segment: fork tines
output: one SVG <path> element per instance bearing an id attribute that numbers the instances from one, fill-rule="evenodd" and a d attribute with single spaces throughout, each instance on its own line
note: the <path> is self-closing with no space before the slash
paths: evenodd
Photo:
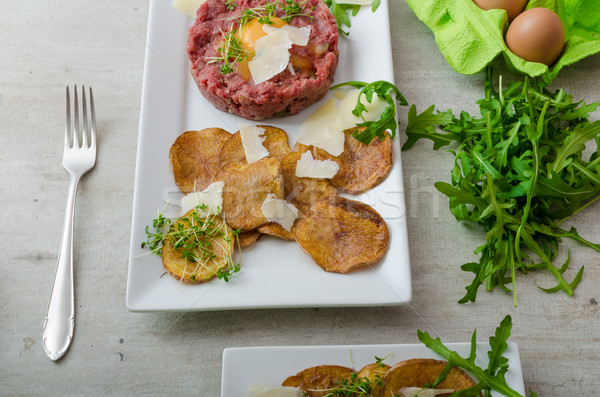
<path id="1" fill-rule="evenodd" d="M 75 84 L 73 99 L 73 109 L 74 117 L 72 126 L 71 121 L 71 106 L 69 86 L 66 87 L 66 116 L 65 139 L 65 149 L 81 147 L 87 147 L 94 148 L 96 144 L 96 124 L 94 104 L 92 88 L 89 88 L 90 115 L 91 121 L 91 126 L 88 122 L 88 113 L 85 86 L 82 85 L 81 93 L 82 97 L 82 122 L 80 125 L 79 114 L 79 105 L 77 87 Z"/>

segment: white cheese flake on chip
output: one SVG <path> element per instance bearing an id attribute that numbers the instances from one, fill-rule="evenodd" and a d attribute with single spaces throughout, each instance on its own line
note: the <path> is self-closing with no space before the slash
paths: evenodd
<path id="1" fill-rule="evenodd" d="M 297 162 L 295 175 L 298 177 L 321 178 L 333 178 L 339 170 L 339 164 L 331 160 L 315 160 L 311 152 L 309 151 L 302 153 L 301 157 Z"/>
<path id="2" fill-rule="evenodd" d="M 259 84 L 268 80 L 286 69 L 289 62 L 290 56 L 289 50 L 292 45 L 292 40 L 290 39 L 287 31 L 279 29 L 256 40 L 255 45 L 255 54 L 252 60 L 248 64 L 249 69 L 255 84 Z"/>
<path id="3" fill-rule="evenodd" d="M 298 209 L 293 204 L 289 203 L 282 199 L 277 198 L 274 194 L 270 193 L 265 199 L 261 207 L 262 213 L 269 222 L 276 222 L 289 232 L 298 216 Z"/>
<path id="4" fill-rule="evenodd" d="M 277 28 L 268 24 L 263 24 L 263 31 L 268 34 L 274 32 L 278 30 L 283 30 L 287 32 L 289 38 L 292 42 L 292 44 L 300 46 L 307 46 L 309 39 L 311 30 L 310 26 L 300 27 L 289 25 L 284 25 L 279 28 Z"/>
<path id="5" fill-rule="evenodd" d="M 447 394 L 451 393 L 455 391 L 454 389 L 429 389 L 417 387 L 404 387 L 399 390 L 400 394 L 406 396 L 431 397 L 435 397 L 441 394 Z"/>
<path id="6" fill-rule="evenodd" d="M 300 128 L 298 142 L 307 145 L 311 145 L 322 149 L 334 156 L 340 155 L 344 149 L 345 136 L 342 130 L 335 127 L 335 123 L 338 113 L 338 109 L 335 98 L 331 98 L 323 105 L 312 114 L 305 119 Z"/>
<path id="7" fill-rule="evenodd" d="M 200 5 L 204 3 L 207 0 L 174 0 L 172 6 L 179 11 L 193 18 L 196 18 L 196 12 Z"/>
<path id="8" fill-rule="evenodd" d="M 190 210 L 199 206 L 205 208 L 199 210 L 199 214 L 204 217 L 212 215 L 218 215 L 221 211 L 223 204 L 222 194 L 224 185 L 225 183 L 221 181 L 211 183 L 207 188 L 202 191 L 197 192 L 193 192 L 183 197 L 181 201 L 181 211 L 180 216 L 182 216 Z"/>
<path id="9" fill-rule="evenodd" d="M 372 4 L 373 0 L 337 0 L 335 1 L 339 4 L 347 4 L 364 6 Z"/>
<path id="10" fill-rule="evenodd" d="M 338 156 L 343 152 L 345 136 L 343 131 L 355 127 L 364 121 L 369 121 L 378 120 L 380 116 L 387 106 L 387 102 L 374 95 L 371 103 L 367 102 L 365 95 L 361 96 L 361 103 L 366 107 L 367 112 L 363 113 L 364 119 L 353 115 L 352 111 L 356 106 L 360 90 L 356 88 L 351 88 L 345 91 L 339 91 L 323 105 L 312 114 L 307 117 L 300 128 L 298 143 L 299 142 L 306 145 L 311 145 L 322 149 L 334 156 Z"/>
<path id="11" fill-rule="evenodd" d="M 243 124 L 239 124 L 239 130 L 242 144 L 248 164 L 253 163 L 269 155 L 268 150 L 263 145 L 265 129 L 261 127 Z"/>
<path id="12" fill-rule="evenodd" d="M 340 100 L 338 117 L 335 122 L 335 127 L 341 130 L 345 130 L 354 127 L 358 124 L 363 122 L 363 119 L 354 115 L 352 111 L 356 106 L 360 90 L 356 88 L 352 88 L 345 93 L 346 95 Z M 362 114 L 364 121 L 371 121 L 378 120 L 383 111 L 387 108 L 388 104 L 385 100 L 381 99 L 376 95 L 373 95 L 371 104 L 369 103 L 363 94 L 361 97 L 361 102 L 367 110 L 367 112 Z"/>

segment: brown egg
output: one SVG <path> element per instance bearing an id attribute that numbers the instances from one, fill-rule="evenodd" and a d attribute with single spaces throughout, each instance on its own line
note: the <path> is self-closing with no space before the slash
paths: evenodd
<path id="1" fill-rule="evenodd" d="M 526 5 L 528 1 L 526 0 L 473 0 L 475 4 L 479 6 L 482 10 L 499 9 L 503 9 L 507 11 L 508 21 L 510 22 L 518 15 L 522 12 Z"/>
<path id="2" fill-rule="evenodd" d="M 561 20 L 552 10 L 545 8 L 532 8 L 522 13 L 510 24 L 505 37 L 505 41 L 507 46 L 514 54 L 527 61 L 543 63 L 549 66 L 554 63 L 561 53 L 564 45 L 565 37 L 565 33 L 563 24 Z"/>

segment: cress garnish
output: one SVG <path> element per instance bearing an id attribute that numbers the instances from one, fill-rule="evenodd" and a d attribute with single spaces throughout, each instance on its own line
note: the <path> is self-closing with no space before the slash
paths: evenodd
<path id="1" fill-rule="evenodd" d="M 278 17 L 285 22 L 289 22 L 293 17 L 308 16 L 312 21 L 312 17 L 304 12 L 306 0 L 299 2 L 295 0 L 281 0 L 268 2 L 259 7 L 245 8 L 237 15 L 227 19 L 235 21 L 227 32 L 220 31 L 223 37 L 220 47 L 217 50 L 218 56 L 208 58 L 208 63 L 222 62 L 224 64 L 220 68 L 220 73 L 224 75 L 234 71 L 233 65 L 242 61 L 253 57 L 254 53 L 246 49 L 243 45 L 240 39 L 240 35 L 243 31 L 244 27 L 252 20 L 256 20 L 261 24 L 273 24 L 272 20 L 277 16 L 277 8 L 284 14 Z M 226 1 L 227 10 L 234 10 L 238 5 L 231 0 Z"/>
<path id="2" fill-rule="evenodd" d="M 153 232 L 146 225 L 145 232 L 148 240 L 141 243 L 141 248 L 150 248 L 150 253 L 161 256 L 164 245 L 168 240 L 173 247 L 181 252 L 181 258 L 193 264 L 208 269 L 207 263 L 217 258 L 212 246 L 214 242 L 227 254 L 226 261 L 227 265 L 221 268 L 215 273 L 216 277 L 227 282 L 232 275 L 239 272 L 241 264 L 233 262 L 232 255 L 228 248 L 218 243 L 220 239 L 230 244 L 232 238 L 237 239 L 240 230 L 232 230 L 232 236 L 228 233 L 226 225 L 217 216 L 221 211 L 217 208 L 217 214 L 202 216 L 202 211 L 209 208 L 203 204 L 192 211 L 184 217 L 173 219 L 167 218 L 160 212 L 152 223 Z M 191 275 L 189 280 L 194 280 L 195 276 Z"/>

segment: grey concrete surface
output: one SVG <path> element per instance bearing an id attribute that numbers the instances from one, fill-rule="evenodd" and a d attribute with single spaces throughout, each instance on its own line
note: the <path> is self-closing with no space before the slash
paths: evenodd
<path id="1" fill-rule="evenodd" d="M 457 223 L 447 209 L 447 199 L 433 188 L 434 181 L 447 180 L 452 159 L 445 151 L 433 152 L 429 143 L 423 142 L 402 155 L 415 298 L 410 305 L 399 307 L 300 309 L 180 313 L 128 313 L 125 300 L 134 175 L 148 11 L 148 2 L 141 0 L 83 2 L 70 0 L 3 2 L 0 17 L 0 185 L 2 208 L 0 239 L 4 253 L 0 283 L 0 395 L 178 395 L 219 396 L 223 348 L 237 346 L 417 343 L 416 329 L 424 329 L 448 342 L 467 341 L 475 327 L 481 341 L 490 336 L 505 313 L 513 315 L 513 341 L 519 343 L 526 388 L 536 391 L 539 396 L 600 395 L 600 306 L 600 254 L 567 241 L 574 270 L 586 265 L 584 278 L 573 297 L 560 294 L 547 295 L 536 287 L 554 285 L 545 274 L 531 274 L 518 280 L 519 304 L 515 309 L 509 296 L 497 291 L 480 293 L 476 304 L 456 304 L 471 276 L 459 270 L 459 264 L 475 260 L 473 251 L 483 239 L 479 230 Z M 41 345 L 41 332 L 59 245 L 68 180 L 61 164 L 65 84 L 90 84 L 95 90 L 98 127 L 103 135 L 96 168 L 88 174 L 80 186 L 75 227 L 78 236 L 75 244 L 77 325 L 74 341 L 68 354 L 57 364 L 46 358 Z M 440 55 L 430 31 L 420 23 L 403 0 L 390 0 L 390 13 L 396 81 L 408 100 L 422 109 L 434 103 L 437 107 L 474 111 L 482 90 L 483 75 L 463 76 L 453 71 Z M 600 101 L 600 56 L 594 56 L 564 70 L 554 84 L 589 102 Z M 573 220 L 581 235 L 600 243 L 600 203 L 594 204 Z"/>

